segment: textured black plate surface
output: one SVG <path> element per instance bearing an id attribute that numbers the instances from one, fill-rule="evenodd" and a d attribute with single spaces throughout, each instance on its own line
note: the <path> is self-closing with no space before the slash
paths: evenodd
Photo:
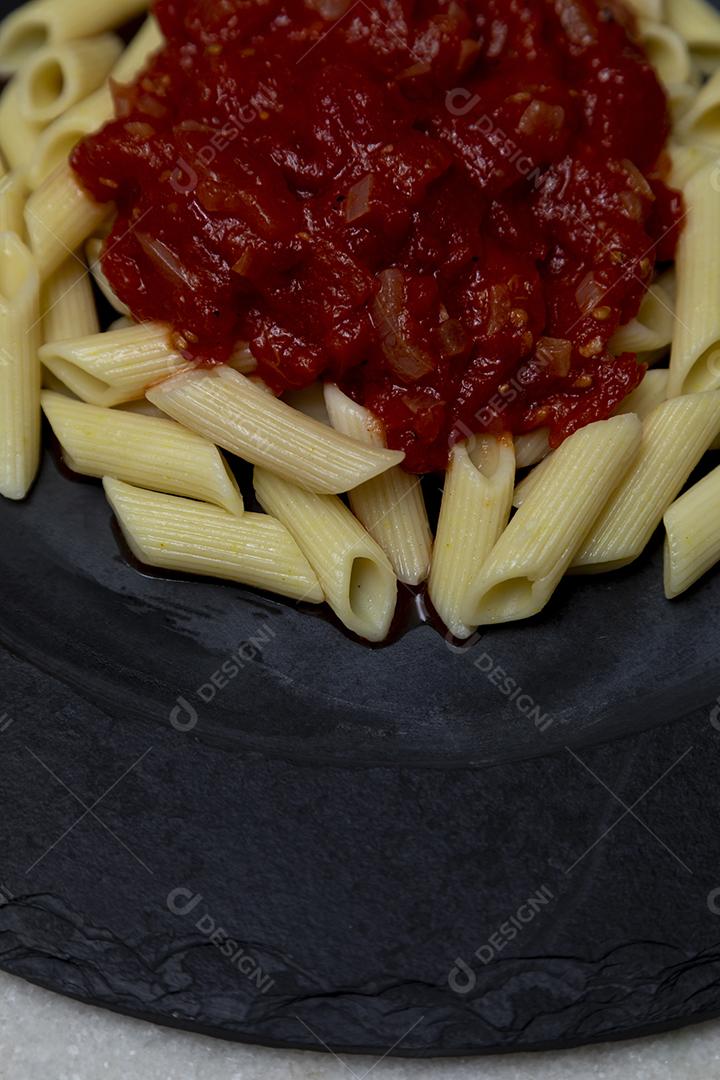
<path id="1" fill-rule="evenodd" d="M 128 565 L 119 550 L 101 488 L 64 477 L 49 456 L 27 504 L 0 503 L 0 852 L 0 967 L 64 993 L 161 1022 L 253 1042 L 386 1053 L 456 1054 L 555 1046 L 657 1030 L 720 1013 L 720 838 L 717 831 L 719 574 L 671 606 L 662 599 L 660 543 L 641 563 L 619 576 L 566 582 L 541 620 L 484 633 L 459 650 L 429 625 L 414 625 L 384 648 L 369 649 L 323 618 L 232 585 L 149 576 Z"/>

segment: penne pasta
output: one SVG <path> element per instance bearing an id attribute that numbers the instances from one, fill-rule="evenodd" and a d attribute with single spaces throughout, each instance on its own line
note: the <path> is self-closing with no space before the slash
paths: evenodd
<path id="1" fill-rule="evenodd" d="M 677 251 L 677 274 L 678 290 L 676 312 L 677 318 L 670 365 L 669 397 L 713 389 L 720 384 L 720 305 L 715 301 L 720 292 L 720 246 L 715 242 L 720 233 L 720 188 L 715 177 L 716 167 L 712 165 L 702 169 L 692 177 L 685 189 L 687 218 Z"/>
<path id="2" fill-rule="evenodd" d="M 692 82 L 693 75 L 691 57 L 686 41 L 673 28 L 653 19 L 641 19 L 639 27 L 641 41 L 650 62 L 672 98 L 677 89 Z"/>
<path id="3" fill-rule="evenodd" d="M 29 167 L 36 149 L 42 130 L 40 126 L 31 124 L 24 120 L 19 111 L 19 86 L 17 76 L 7 84 L 0 95 L 0 149 L 6 161 L 12 169 L 24 171 Z"/>
<path id="4" fill-rule="evenodd" d="M 665 369 L 648 371 L 639 387 L 628 396 L 616 410 L 615 415 L 634 414 L 644 421 L 657 407 L 667 400 L 667 391 L 670 372 Z"/>
<path id="5" fill-rule="evenodd" d="M 664 369 L 649 371 L 638 388 L 626 398 L 616 410 L 615 416 L 633 414 L 643 421 L 661 404 L 666 400 L 669 372 Z M 533 488 L 537 486 L 551 462 L 552 455 L 546 458 L 516 486 L 513 496 L 513 505 L 518 508 L 525 502 Z"/>
<path id="6" fill-rule="evenodd" d="M 656 352 L 668 350 L 672 344 L 675 327 L 675 299 L 662 279 L 651 286 L 644 299 L 638 314 L 630 323 L 620 329 L 614 336 L 610 344 L 611 351 L 617 356 L 625 352 L 643 353 Z"/>
<path id="7" fill-rule="evenodd" d="M 386 554 L 399 580 L 406 584 L 417 585 L 426 580 L 430 571 L 432 548 L 432 537 L 420 480 L 397 466 L 351 490 L 348 497 L 352 511 Z M 369 446 L 385 448 L 386 444 L 382 428 L 369 411 L 351 400 L 334 385 L 328 383 L 325 388 L 325 401 L 332 426 L 341 433 Z"/>
<path id="8" fill-rule="evenodd" d="M 720 390 L 668 400 L 659 407 L 645 420 L 641 447 L 637 459 L 609 500 L 573 561 L 573 570 L 586 573 L 601 573 L 627 565 L 642 553 L 669 507 L 678 495 L 694 469 L 720 432 Z"/>
<path id="9" fill-rule="evenodd" d="M 212 503 L 234 514 L 243 514 L 243 500 L 236 481 L 216 446 L 166 418 L 159 419 L 91 405 L 47 390 L 41 397 L 42 408 L 62 448 L 64 461 L 76 473 L 100 478 L 109 476 L 143 488 Z"/>
<path id="10" fill-rule="evenodd" d="M 151 492 L 108 477 L 103 482 L 105 492 L 131 552 L 141 562 L 152 567 L 229 580 L 305 602 L 322 603 L 324 597 L 317 578 L 289 532 L 278 520 L 264 514 L 248 513 L 236 515 L 208 504 L 161 493 Z"/>
<path id="11" fill-rule="evenodd" d="M 76 144 L 87 135 L 101 128 L 114 117 L 114 101 L 110 85 L 108 83 L 77 103 L 46 128 L 38 138 L 28 165 L 28 184 L 32 190 L 38 188 L 56 168 L 65 163 Z M 145 65 L 148 59 L 162 44 L 163 38 L 156 19 L 151 15 L 120 57 L 110 74 L 112 81 L 120 84 L 132 82 Z"/>
<path id="12" fill-rule="evenodd" d="M 641 18 L 659 21 L 664 18 L 664 0 L 626 0 L 627 7 L 636 15 Z"/>
<path id="13" fill-rule="evenodd" d="M 720 61 L 720 15 L 711 5 L 703 0 L 666 0 L 667 18 L 668 23 L 689 46 L 701 69 L 706 72 L 712 72 Z"/>
<path id="14" fill-rule="evenodd" d="M 41 295 L 41 308 L 43 316 L 43 342 L 54 342 L 95 335 L 100 331 L 98 316 L 89 275 L 87 269 L 79 256 L 75 255 L 67 259 L 44 284 Z"/>
<path id="15" fill-rule="evenodd" d="M 672 599 L 683 593 L 720 562 L 720 468 L 717 468 L 688 491 L 669 508 L 664 517 L 666 536 L 664 555 L 664 581 L 666 598 Z"/>
<path id="16" fill-rule="evenodd" d="M 253 384 L 251 380 L 229 367 L 222 366 L 211 369 L 194 369 L 160 383 L 147 392 L 148 399 L 172 418 L 253 464 L 262 466 L 311 491 L 334 494 L 348 491 L 386 471 L 403 460 L 403 453 L 365 446 L 296 411 Z"/>
<path id="17" fill-rule="evenodd" d="M 545 427 L 535 431 L 515 437 L 515 446 L 516 468 L 523 469 L 536 465 L 550 453 L 549 438 L 549 432 Z"/>
<path id="18" fill-rule="evenodd" d="M 387 557 L 338 497 L 309 492 L 261 468 L 256 468 L 254 476 L 255 491 L 262 507 L 286 526 L 316 573 L 327 602 L 346 627 L 359 636 L 373 642 L 383 641 L 389 631 L 397 602 L 397 581 Z"/>
<path id="19" fill-rule="evenodd" d="M 171 348 L 167 327 L 156 323 L 146 323 L 73 340 L 48 343 L 40 351 L 42 363 L 83 400 L 96 405 L 111 406 L 142 397 L 150 385 L 178 372 L 191 369 L 192 365 Z"/>
<path id="20" fill-rule="evenodd" d="M 101 262 L 105 242 L 100 237 L 94 237 L 87 241 L 85 249 L 90 271 L 97 286 L 110 305 L 121 315 L 126 317 L 130 316 L 130 310 L 116 295 L 105 274 Z"/>
<path id="21" fill-rule="evenodd" d="M 697 95 L 691 107 L 680 120 L 677 130 L 677 136 L 691 144 L 696 142 L 704 148 L 717 148 L 720 144 L 720 71 L 712 77 Z"/>
<path id="22" fill-rule="evenodd" d="M 123 51 L 123 43 L 115 34 L 105 34 L 95 37 L 76 40 L 48 46 L 37 51 L 17 74 L 17 98 L 19 114 L 26 123 L 36 126 L 45 127 L 101 86 Z"/>
<path id="23" fill-rule="evenodd" d="M 66 258 L 79 248 L 110 212 L 110 206 L 95 203 L 81 186 L 68 164 L 58 168 L 39 189 L 30 196 L 25 208 L 26 226 L 31 248 L 42 280 L 46 279 L 59 268 Z"/>
<path id="24" fill-rule="evenodd" d="M 93 0 L 92 4 L 83 0 L 31 0 L 5 18 L 0 27 L 0 73 L 6 76 L 17 71 L 43 47 L 91 36 L 123 25 L 147 8 L 149 0 Z"/>
<path id="25" fill-rule="evenodd" d="M 433 606 L 450 632 L 459 639 L 469 638 L 475 629 L 463 621 L 461 614 L 471 588 L 507 524 L 510 516 L 516 465 L 512 437 L 481 436 L 453 448 L 446 476 L 430 576 L 429 593 Z"/>
<path id="26" fill-rule="evenodd" d="M 639 420 L 633 416 L 624 416 L 591 424 L 574 433 L 549 459 L 541 481 L 532 491 L 499 539 L 468 591 L 459 616 L 467 626 L 485 625 L 527 618 L 540 612 L 549 600 L 608 498 L 627 470 L 639 449 L 642 430 Z"/>
<path id="27" fill-rule="evenodd" d="M 39 278 L 31 253 L 18 237 L 11 233 L 5 233 L 0 236 L 0 494 L 11 499 L 23 499 L 28 492 L 37 473 L 40 451 L 40 396 L 41 374 L 38 350 L 40 343 Z"/>
<path id="28" fill-rule="evenodd" d="M 669 154 L 671 165 L 671 169 L 668 181 L 673 188 L 684 190 L 692 177 L 704 167 L 714 161 L 714 156 L 711 149 L 696 145 L 689 146 L 676 143 L 670 147 Z"/>
<path id="29" fill-rule="evenodd" d="M 24 241 L 26 237 L 24 211 L 27 194 L 27 189 L 23 173 L 15 171 L 3 176 L 0 180 L 0 233 L 11 232 L 15 234 Z"/>

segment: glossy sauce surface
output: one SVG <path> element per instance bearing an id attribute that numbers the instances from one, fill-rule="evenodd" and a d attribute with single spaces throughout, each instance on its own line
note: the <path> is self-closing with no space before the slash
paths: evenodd
<path id="1" fill-rule="evenodd" d="M 248 341 L 260 374 L 278 394 L 329 377 L 382 418 L 390 446 L 406 451 L 406 467 L 419 473 L 444 469 L 450 445 L 472 432 L 550 428 L 553 446 L 582 424 L 606 417 L 641 380 L 645 370 L 632 355 L 612 356 L 607 346 L 618 327 L 635 316 L 658 261 L 672 259 L 682 216 L 682 200 L 662 183 L 662 152 L 670 129 L 665 95 L 634 39 L 634 25 L 620 4 L 580 0 L 365 0 L 354 4 L 325 0 L 157 0 L 155 8 L 168 42 L 133 87 L 116 87 L 117 119 L 74 151 L 73 164 L 91 194 L 119 208 L 104 257 L 106 275 L 137 318 L 169 321 L 178 347 L 200 363 L 225 363 L 238 341 Z"/>

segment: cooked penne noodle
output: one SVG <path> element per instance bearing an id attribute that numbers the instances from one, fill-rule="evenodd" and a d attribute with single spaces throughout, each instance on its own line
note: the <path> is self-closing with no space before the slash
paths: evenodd
<path id="1" fill-rule="evenodd" d="M 248 513 L 236 515 L 209 504 L 145 490 L 108 477 L 103 480 L 104 489 L 130 550 L 139 561 L 149 566 L 180 572 L 226 579 L 305 602 L 322 603 L 324 597 L 316 576 L 288 530 L 277 520 L 264 514 Z"/>
<path id="2" fill-rule="evenodd" d="M 615 415 L 621 415 L 633 413 L 643 421 L 661 404 L 667 400 L 667 390 L 669 378 L 669 372 L 666 368 L 652 371 L 648 371 L 639 387 L 628 396 L 616 410 Z"/>
<path id="3" fill-rule="evenodd" d="M 435 609 L 450 632 L 459 639 L 467 639 L 475 628 L 466 624 L 461 616 L 469 591 L 506 526 L 510 515 L 516 466 L 512 436 L 498 438 L 488 435 L 478 437 L 453 447 L 446 476 L 430 575 L 429 595 Z"/>
<path id="4" fill-rule="evenodd" d="M 615 411 L 615 415 L 635 414 L 642 422 L 667 398 L 667 387 L 669 372 L 664 369 L 647 372 L 639 387 L 625 399 Z M 551 462 L 552 455 L 546 458 L 516 486 L 513 496 L 513 505 L 518 508 L 525 502 L 533 488 L 538 484 Z"/>
<path id="5" fill-rule="evenodd" d="M 4 19 L 0 27 L 0 73 L 6 76 L 17 71 L 47 44 L 58 44 L 77 38 L 89 37 L 123 25 L 147 8 L 149 0 L 93 0 L 92 4 L 84 0 L 31 0 Z"/>
<path id="6" fill-rule="evenodd" d="M 103 252 L 104 241 L 96 236 L 87 241 L 85 249 L 90 271 L 96 284 L 110 305 L 120 314 L 126 317 L 130 316 L 130 310 L 117 296 L 109 282 L 103 270 L 101 261 Z"/>
<path id="7" fill-rule="evenodd" d="M 667 22 L 689 46 L 702 71 L 712 72 L 720 60 L 720 15 L 711 5 L 703 0 L 666 0 Z"/>
<path id="8" fill-rule="evenodd" d="M 110 86 L 104 85 L 71 108 L 46 128 L 37 140 L 28 167 L 28 184 L 32 190 L 38 188 L 57 167 L 66 162 L 73 148 L 82 138 L 104 126 L 114 115 L 114 102 Z M 155 17 L 149 17 L 111 71 L 111 79 L 117 83 L 131 83 L 144 66 L 150 56 L 161 46 L 163 39 Z"/>
<path id="9" fill-rule="evenodd" d="M 27 189 L 23 173 L 14 171 L 7 174 L 0 179 L 0 233 L 11 232 L 15 234 L 23 241 L 26 237 L 24 211 L 27 198 Z"/>
<path id="10" fill-rule="evenodd" d="M 0 95 L 0 149 L 10 168 L 25 171 L 29 166 L 37 147 L 42 130 L 40 126 L 28 123 L 19 114 L 19 89 L 17 77 L 9 82 Z"/>
<path id="11" fill-rule="evenodd" d="M 711 149 L 696 145 L 683 145 L 676 143 L 669 148 L 669 155 L 671 163 L 671 168 L 668 181 L 673 188 L 684 190 L 689 182 L 696 173 L 714 161 L 714 156 Z"/>
<path id="12" fill-rule="evenodd" d="M 677 136 L 690 143 L 696 142 L 707 148 L 717 148 L 720 144 L 720 71 L 709 80 L 696 97 L 692 106 L 678 123 Z"/>
<path id="13" fill-rule="evenodd" d="M 31 248 L 42 280 L 46 280 L 97 228 L 110 211 L 110 206 L 95 203 L 79 184 L 70 167 L 68 163 L 58 168 L 39 189 L 30 196 L 25 209 L 26 226 Z"/>
<path id="14" fill-rule="evenodd" d="M 81 338 L 98 334 L 100 329 L 98 316 L 88 271 L 80 257 L 76 255 L 67 259 L 44 284 L 41 295 L 43 319 L 43 339 L 45 343 Z"/>
<path id="15" fill-rule="evenodd" d="M 403 460 L 403 453 L 365 446 L 298 412 L 254 385 L 252 381 L 231 368 L 222 366 L 211 369 L 195 369 L 160 383 L 147 392 L 148 399 L 172 418 L 253 464 L 262 466 L 311 491 L 329 494 L 343 493 L 386 471 Z"/>
<path id="16" fill-rule="evenodd" d="M 31 253 L 18 237 L 11 233 L 0 234 L 0 494 L 11 499 L 23 499 L 30 489 L 38 468 L 40 449 L 40 397 L 41 373 L 38 351 L 41 341 L 39 305 L 39 277 Z"/>
<path id="17" fill-rule="evenodd" d="M 720 305 L 715 301 L 720 292 L 720 246 L 715 242 L 720 233 L 720 184 L 716 181 L 717 166 L 711 165 L 694 174 L 685 189 L 687 219 L 679 243 L 677 255 L 677 272 L 678 292 L 676 310 L 676 324 L 670 363 L 669 397 L 713 389 L 720 385 Z"/>
<path id="18" fill-rule="evenodd" d="M 76 395 L 51 372 L 42 365 L 41 371 L 42 379 L 42 389 L 50 390 L 77 400 Z"/>
<path id="19" fill-rule="evenodd" d="M 652 19 L 641 19 L 639 27 L 641 41 L 650 62 L 672 98 L 675 89 L 691 83 L 693 76 L 690 53 L 686 42 L 677 32 L 670 27 Z"/>
<path id="20" fill-rule="evenodd" d="M 516 468 L 521 469 L 531 467 L 539 463 L 550 453 L 549 438 L 549 432 L 545 427 L 535 431 L 515 437 L 515 446 Z"/>
<path id="21" fill-rule="evenodd" d="M 100 478 L 109 476 L 143 488 L 212 503 L 234 514 L 243 514 L 243 500 L 236 481 L 216 446 L 166 418 L 156 419 L 73 400 L 64 395 L 46 391 L 41 398 L 42 408 L 61 446 L 65 462 L 74 472 Z"/>
<path id="22" fill-rule="evenodd" d="M 21 117 L 29 124 L 45 127 L 101 86 L 123 51 L 123 42 L 114 34 L 104 34 L 96 37 L 76 40 L 49 46 L 39 50 L 18 73 L 18 106 Z"/>
<path id="23" fill-rule="evenodd" d="M 311 493 L 262 468 L 256 468 L 254 475 L 255 492 L 262 507 L 286 526 L 316 573 L 327 602 L 346 627 L 359 636 L 374 642 L 383 641 L 389 632 L 397 601 L 397 580 L 386 555 L 337 496 Z"/>
<path id="24" fill-rule="evenodd" d="M 171 348 L 167 327 L 156 323 L 145 323 L 73 340 L 53 342 L 43 346 L 40 352 L 42 363 L 83 400 L 96 405 L 111 406 L 142 397 L 150 386 L 178 372 L 191 369 L 192 365 Z"/>
<path id="25" fill-rule="evenodd" d="M 467 627 L 526 619 L 540 612 L 548 602 L 602 508 L 637 454 L 643 432 L 640 422 L 635 416 L 624 416 L 591 424 L 574 433 L 549 459 L 541 481 L 532 491 L 499 539 L 467 593 L 459 615 Z"/>
<path id="26" fill-rule="evenodd" d="M 661 21 L 664 17 L 664 4 L 663 0 L 626 0 L 628 8 L 636 15 L 641 18 Z"/>
<path id="27" fill-rule="evenodd" d="M 671 346 L 675 329 L 675 300 L 663 279 L 651 286 L 644 299 L 638 314 L 634 319 L 615 334 L 610 344 L 611 351 L 617 356 L 625 352 L 644 353 L 666 350 Z"/>
<path id="28" fill-rule="evenodd" d="M 331 421 L 326 407 L 324 387 L 322 383 L 317 382 L 304 389 L 289 392 L 283 395 L 282 400 L 291 407 L 325 425 L 331 425 Z M 249 366 L 245 364 L 239 367 L 233 364 L 236 370 L 240 370 L 247 374 L 242 368 Z M 259 385 L 259 380 L 254 378 L 255 385 Z M 249 373 L 252 374 L 252 368 Z"/>
<path id="29" fill-rule="evenodd" d="M 406 584 L 417 585 L 426 580 L 430 571 L 432 548 L 432 537 L 420 480 L 397 466 L 349 492 L 351 510 L 386 554 L 399 580 Z M 386 444 L 382 428 L 369 411 L 353 401 L 332 384 L 325 386 L 325 401 L 332 426 L 341 433 L 369 446 L 385 448 Z"/>
<path id="30" fill-rule="evenodd" d="M 720 432 L 720 390 L 668 400 L 658 408 L 644 421 L 642 443 L 637 459 L 609 500 L 573 561 L 573 570 L 586 573 L 599 573 L 625 566 L 641 555 L 668 508 L 676 498 L 694 469 Z"/>
<path id="31" fill-rule="evenodd" d="M 666 598 L 672 599 L 683 593 L 720 562 L 720 468 L 717 468 L 688 491 L 669 508 L 664 517 L 666 536 L 664 552 L 664 581 Z"/>

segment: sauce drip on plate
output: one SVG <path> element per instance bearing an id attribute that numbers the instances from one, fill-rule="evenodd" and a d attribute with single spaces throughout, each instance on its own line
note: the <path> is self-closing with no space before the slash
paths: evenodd
<path id="1" fill-rule="evenodd" d="M 156 0 L 155 9 L 168 42 L 133 86 L 115 88 L 117 118 L 74 150 L 73 165 L 95 199 L 117 202 L 118 214 L 102 263 L 112 286 L 137 318 L 170 322 L 178 348 L 201 364 L 225 363 L 238 341 L 248 341 L 260 374 L 277 394 L 329 377 L 383 419 L 390 447 L 406 451 L 406 468 L 422 473 L 445 468 L 450 445 L 472 432 L 550 429 L 553 446 L 582 425 L 608 416 L 644 375 L 634 355 L 612 356 L 608 346 L 617 328 L 635 316 L 658 262 L 673 258 L 683 203 L 661 180 L 669 120 L 665 94 L 634 37 L 634 24 L 619 3 L 571 0 Z"/>

